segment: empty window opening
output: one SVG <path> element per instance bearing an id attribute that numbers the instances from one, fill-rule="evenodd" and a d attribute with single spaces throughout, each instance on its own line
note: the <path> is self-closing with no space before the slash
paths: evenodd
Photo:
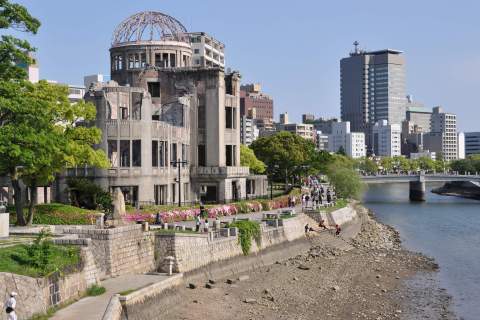
<path id="1" fill-rule="evenodd" d="M 120 140 L 120 163 L 121 167 L 130 167 L 130 140 Z"/>
<path id="2" fill-rule="evenodd" d="M 108 143 L 108 158 L 112 167 L 118 167 L 118 141 L 116 140 L 108 140 L 107 145 Z"/>
<path id="3" fill-rule="evenodd" d="M 198 166 L 206 166 L 206 146 L 204 145 L 198 145 Z"/>
<path id="4" fill-rule="evenodd" d="M 140 167 L 141 165 L 141 140 L 133 140 L 132 143 L 132 165 L 135 167 Z"/>
<path id="5" fill-rule="evenodd" d="M 152 98 L 153 97 L 160 97 L 160 83 L 158 82 L 148 82 L 148 90 Z"/>
<path id="6" fill-rule="evenodd" d="M 176 54 L 170 54 L 170 67 L 176 67 Z"/>
<path id="7" fill-rule="evenodd" d="M 154 140 L 153 142 L 152 140 L 152 167 L 158 167 L 159 165 L 159 142 Z"/>

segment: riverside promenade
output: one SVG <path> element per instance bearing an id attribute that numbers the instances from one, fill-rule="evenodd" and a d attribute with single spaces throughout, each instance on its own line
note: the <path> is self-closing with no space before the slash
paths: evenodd
<path id="1" fill-rule="evenodd" d="M 99 284 L 108 290 L 102 295 L 94 297 L 86 297 L 56 312 L 52 319 L 56 320 L 69 319 L 102 319 L 104 313 L 109 303 L 112 296 L 121 292 L 135 290 L 169 279 L 169 277 L 165 275 L 135 274 L 125 275 L 105 280 Z M 230 222 L 236 219 L 247 219 L 261 221 L 266 213 L 275 213 L 284 209 L 275 209 L 277 210 L 263 211 L 254 213 L 240 214 L 231 216 L 221 217 L 220 222 Z M 183 221 L 181 222 L 176 222 L 175 225 L 195 228 L 195 221 Z M 301 214 L 302 210 L 301 205 L 294 208 L 297 214 Z M 338 241 L 339 239 L 334 240 Z"/>

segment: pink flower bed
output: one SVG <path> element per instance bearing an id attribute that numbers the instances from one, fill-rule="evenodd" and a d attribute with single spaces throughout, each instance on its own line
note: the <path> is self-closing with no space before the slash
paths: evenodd
<path id="1" fill-rule="evenodd" d="M 250 201 L 240 204 L 236 204 L 222 205 L 206 209 L 209 218 L 212 219 L 219 217 L 236 215 L 240 213 L 240 206 L 247 206 L 249 212 L 258 212 L 262 211 L 262 203 L 258 201 Z M 196 216 L 200 214 L 200 208 L 190 208 L 192 209 L 176 210 L 172 210 L 159 213 L 161 221 L 165 223 L 169 223 L 183 221 L 194 220 Z M 151 222 L 155 221 L 156 214 L 148 213 L 136 212 L 132 214 L 127 214 L 125 220 L 131 222 L 146 221 Z M 268 200 L 268 210 L 271 210 L 288 207 L 288 197 L 281 197 L 273 200 Z"/>

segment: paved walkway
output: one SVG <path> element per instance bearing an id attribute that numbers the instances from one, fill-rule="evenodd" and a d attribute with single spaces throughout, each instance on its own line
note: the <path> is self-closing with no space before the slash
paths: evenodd
<path id="1" fill-rule="evenodd" d="M 125 275 L 103 281 L 102 281 L 101 286 L 105 287 L 107 291 L 102 295 L 94 297 L 86 297 L 67 307 L 56 312 L 54 316 L 49 319 L 53 320 L 78 320 L 82 319 L 89 320 L 101 320 L 108 304 L 112 296 L 117 293 L 133 289 L 138 289 L 163 280 L 169 277 L 162 275 Z"/>

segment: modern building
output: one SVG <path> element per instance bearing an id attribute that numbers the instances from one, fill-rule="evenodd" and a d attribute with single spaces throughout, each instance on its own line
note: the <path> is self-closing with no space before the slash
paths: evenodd
<path id="1" fill-rule="evenodd" d="M 332 130 L 332 125 L 333 123 L 337 123 L 339 122 L 338 118 L 323 118 L 321 117 L 317 119 L 310 123 L 314 124 L 315 130 L 320 131 L 325 134 L 331 134 Z"/>
<path id="2" fill-rule="evenodd" d="M 78 102 L 78 101 L 83 99 L 86 91 L 85 86 L 77 85 L 68 85 L 68 93 L 69 91 L 68 97 L 71 103 L 72 102 Z"/>
<path id="3" fill-rule="evenodd" d="M 283 125 L 291 123 L 289 121 L 288 113 L 286 111 L 285 113 L 281 113 L 279 116 L 279 123 Z"/>
<path id="4" fill-rule="evenodd" d="M 426 108 L 420 103 L 415 103 L 412 101 L 410 96 L 408 96 L 407 99 L 406 117 L 406 121 L 408 121 L 418 128 L 415 130 L 418 132 L 431 132 L 431 121 L 432 111 Z"/>
<path id="5" fill-rule="evenodd" d="M 312 114 L 302 114 L 302 123 L 311 123 L 315 120 L 315 116 Z"/>
<path id="6" fill-rule="evenodd" d="M 433 108 L 431 124 L 431 132 L 424 134 L 424 148 L 437 153 L 437 157 L 441 156 L 443 160 L 449 161 L 458 159 L 458 148 L 456 115 L 448 113 L 445 113 L 441 107 Z"/>
<path id="7" fill-rule="evenodd" d="M 240 121 L 240 143 L 242 144 L 249 145 L 259 137 L 259 130 L 255 124 L 254 120 L 246 116 L 241 116 Z"/>
<path id="8" fill-rule="evenodd" d="M 458 144 L 457 149 L 457 153 L 458 159 L 465 159 L 466 155 L 465 146 L 465 133 L 461 132 L 459 132 L 457 136 L 457 142 Z"/>
<path id="9" fill-rule="evenodd" d="M 341 59 L 340 64 L 341 92 L 341 120 L 350 122 L 352 131 L 366 133 L 367 143 L 371 152 L 371 129 L 376 122 L 383 120 L 387 120 L 389 124 L 401 124 L 406 116 L 405 62 L 402 51 L 388 49 L 376 51 L 363 51 L 358 48 L 358 42 L 354 42 L 355 50 L 346 58 Z"/>
<path id="10" fill-rule="evenodd" d="M 319 151 L 328 151 L 328 142 L 329 137 L 327 134 L 323 134 L 321 131 L 317 131 L 316 134 L 316 149 Z"/>
<path id="11" fill-rule="evenodd" d="M 428 158 L 432 160 L 436 160 L 436 154 L 435 152 L 431 152 L 427 150 L 428 151 L 416 152 L 412 152 L 410 155 L 410 159 L 415 160 L 419 159 L 420 158 Z"/>
<path id="12" fill-rule="evenodd" d="M 248 116 L 255 120 L 267 120 L 273 121 L 274 115 L 274 103 L 271 97 L 265 93 L 261 92 L 261 85 L 257 83 L 258 84 L 250 84 L 242 85 L 240 93 L 241 94 L 240 103 L 240 116 Z"/>
<path id="13" fill-rule="evenodd" d="M 465 155 L 467 156 L 476 155 L 480 155 L 480 132 L 466 132 L 465 135 Z"/>
<path id="14" fill-rule="evenodd" d="M 275 133 L 276 132 L 276 128 L 274 123 L 272 119 L 255 119 L 255 124 L 259 131 L 259 135 L 260 137 L 269 136 Z"/>
<path id="15" fill-rule="evenodd" d="M 110 50 L 111 64 L 111 81 L 93 83 L 84 99 L 95 104 L 97 109 L 96 125 L 103 133 L 99 148 L 105 151 L 111 164 L 110 169 L 86 168 L 71 168 L 56 182 L 57 200 L 65 201 L 66 179 L 72 177 L 85 177 L 91 179 L 106 190 L 122 189 L 127 202 L 135 204 L 151 204 L 184 203 L 200 201 L 209 202 L 233 201 L 268 193 L 266 177 L 250 175 L 248 167 L 240 167 L 240 74 L 236 72 L 226 73 L 222 67 L 200 67 L 192 65 L 193 50 L 191 42 L 191 35 L 179 21 L 163 13 L 150 11 L 136 14 L 123 21 L 116 29 Z"/>
<path id="16" fill-rule="evenodd" d="M 204 32 L 192 32 L 187 34 L 190 38 L 190 41 L 192 49 L 192 54 L 191 58 L 193 67 L 218 67 L 225 68 L 225 45 L 221 42 L 209 35 Z"/>
<path id="17" fill-rule="evenodd" d="M 342 149 L 345 151 L 346 155 L 352 158 L 360 158 L 366 156 L 365 135 L 363 132 L 350 132 L 350 123 L 347 121 L 345 122 L 332 123 L 332 133 L 328 137 L 328 151 L 333 152 L 337 152 Z"/>
<path id="18" fill-rule="evenodd" d="M 373 153 L 377 156 L 388 157 L 401 156 L 401 131 L 400 124 L 388 124 L 388 120 L 381 120 L 376 123 L 373 127 Z"/>
<path id="19" fill-rule="evenodd" d="M 305 139 L 314 141 L 316 138 L 316 131 L 314 130 L 314 126 L 310 124 L 304 124 L 288 123 L 282 124 L 284 123 L 277 123 L 276 126 L 276 132 L 283 131 L 285 131 L 293 133 Z M 288 121 L 288 116 L 287 119 Z"/>
<path id="20" fill-rule="evenodd" d="M 90 75 L 84 76 L 84 85 L 87 90 L 93 85 L 91 84 L 101 83 L 105 81 L 104 76 L 101 74 L 93 74 L 95 75 Z"/>

